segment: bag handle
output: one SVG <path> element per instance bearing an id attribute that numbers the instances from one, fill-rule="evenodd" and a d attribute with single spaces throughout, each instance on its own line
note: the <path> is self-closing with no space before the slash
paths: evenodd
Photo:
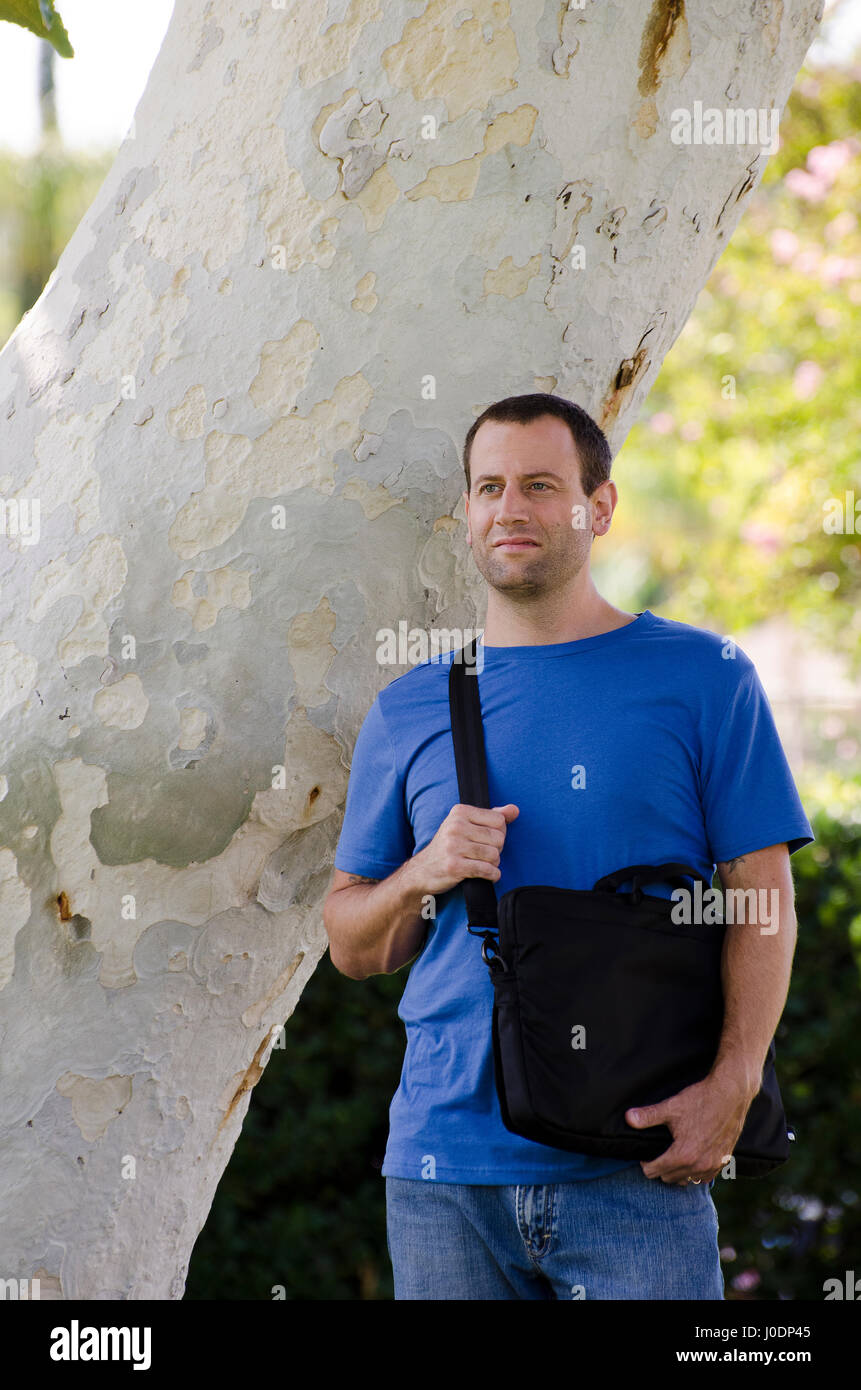
<path id="1" fill-rule="evenodd" d="M 453 744 L 460 800 L 464 804 L 490 809 L 490 804 L 483 728 L 476 670 L 476 636 L 461 649 L 453 653 L 449 678 L 449 698 Z M 463 880 L 462 885 L 468 913 L 468 931 L 485 938 L 482 954 L 487 962 L 488 938 L 494 946 L 498 927 L 496 892 L 490 880 L 471 877 Z"/>
<path id="2" fill-rule="evenodd" d="M 608 891 L 614 894 L 622 883 L 631 880 L 633 902 L 637 905 L 643 896 L 642 884 L 652 882 L 664 882 L 680 887 L 686 887 L 685 879 L 690 878 L 703 884 L 706 889 L 711 887 L 703 875 L 689 865 L 675 862 L 670 862 L 659 865 L 639 864 L 619 869 L 597 880 L 592 891 Z"/>

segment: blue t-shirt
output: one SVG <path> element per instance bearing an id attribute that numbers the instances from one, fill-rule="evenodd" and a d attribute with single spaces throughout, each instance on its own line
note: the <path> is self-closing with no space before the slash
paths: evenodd
<path id="1" fill-rule="evenodd" d="M 786 841 L 791 853 L 814 839 L 777 733 L 768 700 L 751 659 L 716 634 L 645 611 L 621 628 L 589 638 L 543 645 L 488 647 L 480 643 L 479 681 L 491 806 L 515 803 L 520 813 L 508 826 L 494 889 L 498 898 L 517 885 L 544 884 L 590 890 L 598 878 L 628 864 L 677 861 L 696 867 L 710 883 L 716 863 Z M 591 1157 L 551 1147 L 512 1133 L 503 1125 L 494 1081 L 491 1036 L 493 989 L 478 937 L 469 934 L 462 886 L 436 895 L 435 916 L 409 974 L 398 1009 L 408 1043 L 393 1103 L 382 1175 L 473 1184 L 538 1183 L 593 1178 L 632 1164 L 630 1160 Z M 379 692 L 363 723 L 354 748 L 344 821 L 334 861 L 339 870 L 382 879 L 427 845 L 459 797 L 448 702 L 450 651 L 412 668 Z M 673 886 L 652 884 L 647 891 L 669 897 Z"/>

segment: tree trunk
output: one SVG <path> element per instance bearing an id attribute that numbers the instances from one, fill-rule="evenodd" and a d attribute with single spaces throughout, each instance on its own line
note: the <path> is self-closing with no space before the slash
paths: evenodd
<path id="1" fill-rule="evenodd" d="M 6 505 L 0 697 L 5 743 L 0 786 L 0 961 L 3 1277 L 39 1278 L 42 1298 L 180 1299 L 192 1249 L 274 1041 L 327 945 L 321 919 L 357 730 L 377 690 L 396 674 L 376 661 L 380 627 L 476 627 L 479 591 L 463 538 L 459 447 L 475 415 L 494 399 L 535 389 L 557 391 L 591 411 L 617 450 L 768 162 L 761 143 L 674 143 L 678 108 L 782 110 L 820 17 L 819 0 L 655 0 L 653 6 L 432 0 L 423 8 L 361 0 L 260 5 L 178 3 L 127 141 L 41 297 L 0 354 L 3 498 Z M 24 534 L 34 502 L 39 526 Z"/>

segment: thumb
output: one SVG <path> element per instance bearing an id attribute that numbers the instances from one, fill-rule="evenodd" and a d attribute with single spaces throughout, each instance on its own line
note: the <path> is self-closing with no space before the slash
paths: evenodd
<path id="1" fill-rule="evenodd" d="M 519 809 L 514 803 L 509 803 L 503 806 L 498 806 L 491 809 L 502 811 L 505 817 L 507 823 L 511 821 L 519 815 Z"/>
<path id="2" fill-rule="evenodd" d="M 662 1102 L 647 1106 L 628 1109 L 625 1113 L 625 1118 L 628 1124 L 637 1128 L 648 1127 L 663 1122 L 667 1117 L 667 1110 L 666 1103 Z"/>

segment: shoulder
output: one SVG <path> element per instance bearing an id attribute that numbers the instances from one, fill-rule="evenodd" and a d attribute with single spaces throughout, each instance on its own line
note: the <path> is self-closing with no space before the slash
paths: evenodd
<path id="1" fill-rule="evenodd" d="M 725 701 L 741 686 L 756 678 L 756 669 L 752 660 L 731 634 L 722 634 L 709 629 L 653 614 L 653 624 L 650 631 L 656 649 L 672 670 L 680 676 L 688 674 L 696 687 L 712 691 L 717 697 Z"/>
<path id="2" fill-rule="evenodd" d="M 448 683 L 453 653 L 449 651 L 436 654 L 411 666 L 407 671 L 393 677 L 378 693 L 377 701 L 383 714 L 394 714 L 405 708 L 414 707 L 429 696 L 436 696 L 443 692 L 448 699 Z"/>
<path id="3" fill-rule="evenodd" d="M 713 630 L 653 614 L 652 632 L 658 637 L 681 654 L 724 661 L 737 661 L 741 670 L 753 669 L 753 663 L 731 634 L 721 634 Z"/>

